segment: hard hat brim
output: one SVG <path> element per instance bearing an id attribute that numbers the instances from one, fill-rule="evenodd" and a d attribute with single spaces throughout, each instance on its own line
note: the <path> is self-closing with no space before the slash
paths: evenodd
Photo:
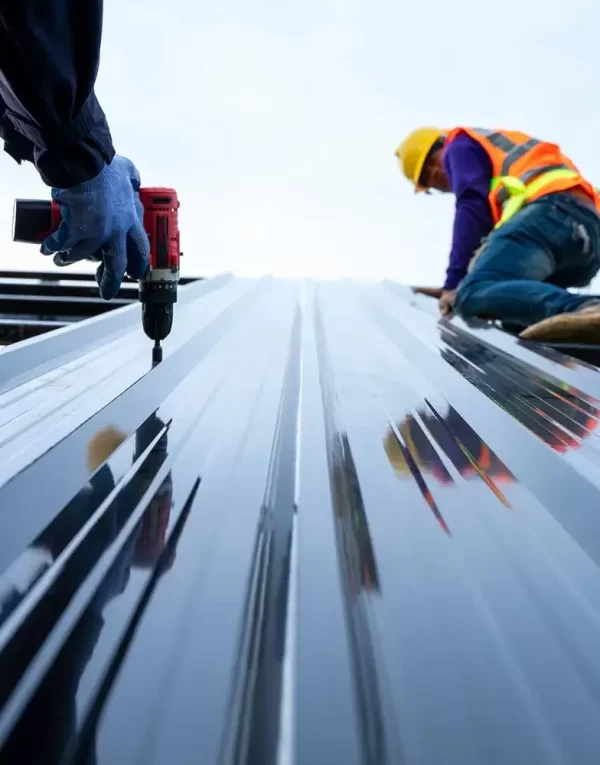
<path id="1" fill-rule="evenodd" d="M 425 163 L 431 149 L 431 145 L 423 153 L 415 167 L 415 171 L 412 180 L 415 186 L 415 191 L 418 192 L 427 190 L 426 187 L 419 184 L 419 180 L 421 177 Z"/>

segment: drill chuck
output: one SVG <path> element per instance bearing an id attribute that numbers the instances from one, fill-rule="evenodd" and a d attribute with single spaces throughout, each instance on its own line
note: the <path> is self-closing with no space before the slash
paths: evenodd
<path id="1" fill-rule="evenodd" d="M 140 286 L 140 300 L 142 304 L 142 325 L 145 333 L 151 340 L 162 341 L 168 336 L 172 328 L 173 320 L 173 306 L 177 299 L 176 282 L 163 282 L 141 281 Z"/>

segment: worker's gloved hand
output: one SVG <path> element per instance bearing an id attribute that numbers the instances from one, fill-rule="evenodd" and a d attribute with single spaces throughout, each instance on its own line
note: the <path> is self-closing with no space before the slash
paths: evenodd
<path id="1" fill-rule="evenodd" d="M 116 295 L 126 272 L 133 278 L 141 279 L 148 269 L 149 241 L 143 227 L 143 208 L 139 198 L 140 179 L 138 171 L 130 160 L 117 155 L 96 178 L 67 189 L 52 188 L 52 197 L 61 207 L 62 221 L 58 229 L 43 240 L 41 250 L 44 255 L 55 253 L 54 262 L 61 267 L 86 259 L 101 262 L 96 275 L 101 296 L 108 301 Z"/>

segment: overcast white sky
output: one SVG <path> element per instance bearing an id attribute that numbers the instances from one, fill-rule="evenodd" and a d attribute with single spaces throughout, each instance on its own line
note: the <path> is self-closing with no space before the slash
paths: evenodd
<path id="1" fill-rule="evenodd" d="M 507 0 L 501 3 L 455 0 L 451 3 L 405 3 L 394 0 L 302 0 L 220 0 L 219 4 L 189 0 L 106 2 L 103 50 L 97 92 L 109 121 L 117 150 L 137 163 L 144 185 L 173 185 L 180 193 L 183 273 L 201 275 L 230 271 L 243 275 L 269 273 L 286 276 L 392 278 L 402 282 L 437 284 L 442 282 L 450 243 L 453 197 L 415 197 L 395 164 L 394 149 L 408 131 L 423 124 L 450 126 L 461 124 L 520 129 L 559 143 L 594 183 L 600 183 L 600 118 L 597 77 L 598 10 L 596 0 Z M 54 268 L 34 247 L 11 244 L 12 198 L 47 194 L 32 167 L 17 166 L 6 154 L 0 154 L 0 265 L 24 268 Z"/>

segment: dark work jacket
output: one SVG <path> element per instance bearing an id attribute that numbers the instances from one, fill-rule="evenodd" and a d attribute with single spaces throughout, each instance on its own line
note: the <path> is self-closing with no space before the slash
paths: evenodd
<path id="1" fill-rule="evenodd" d="M 98 69 L 102 27 L 103 0 L 0 0 L 0 136 L 4 141 L 4 149 L 16 160 L 33 162 L 46 185 L 66 188 L 95 177 L 115 154 L 106 119 L 93 91 Z"/>

